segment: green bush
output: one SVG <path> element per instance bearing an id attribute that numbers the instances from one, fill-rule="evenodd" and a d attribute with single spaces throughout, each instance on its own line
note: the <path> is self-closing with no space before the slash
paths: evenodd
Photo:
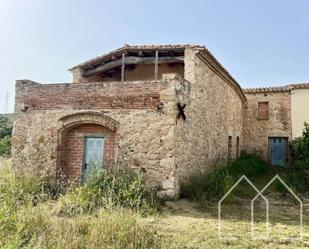
<path id="1" fill-rule="evenodd" d="M 7 157 L 9 157 L 11 154 L 11 138 L 10 136 L 6 136 L 2 138 L 0 138 L 0 156 Z"/>
<path id="2" fill-rule="evenodd" d="M 12 134 L 13 124 L 12 119 L 12 115 L 8 114 L 0 114 L 0 138 L 3 138 L 7 136 L 11 136 Z"/>
<path id="3" fill-rule="evenodd" d="M 289 186 L 299 194 L 308 192 L 309 190 L 309 161 L 298 160 L 294 160 L 289 166 L 284 169 L 282 169 L 282 177 L 289 185 Z"/>
<path id="4" fill-rule="evenodd" d="M 29 175 L 16 174 L 9 165 L 0 168 L 0 197 L 1 207 L 5 207 L 7 215 L 14 212 L 20 207 L 29 205 L 34 206 L 44 202 L 56 200 L 54 211 L 58 214 L 72 216 L 79 214 L 90 213 L 100 208 L 110 208 L 119 207 L 126 208 L 145 213 L 154 212 L 157 206 L 157 199 L 154 190 L 145 186 L 143 179 L 140 173 L 132 172 L 125 169 L 118 170 L 114 172 L 109 172 L 105 170 L 93 172 L 89 175 L 87 180 L 81 185 L 68 187 L 59 183 L 48 183 L 39 178 Z"/>
<path id="5" fill-rule="evenodd" d="M 5 157 L 9 157 L 11 154 L 11 145 L 12 129 L 13 125 L 12 124 L 12 120 L 11 115 L 1 115 L 0 113 L 0 156 Z"/>
<path id="6" fill-rule="evenodd" d="M 268 170 L 269 166 L 255 155 L 251 155 L 244 152 L 242 152 L 239 159 L 223 167 L 222 166 L 212 167 L 211 172 L 197 173 L 189 177 L 189 179 L 181 183 L 181 196 L 195 201 L 212 200 L 217 200 L 221 198 L 233 185 L 241 176 L 245 174 L 249 178 L 256 178 L 265 174 Z"/>
<path id="7" fill-rule="evenodd" d="M 302 136 L 293 140 L 290 144 L 292 155 L 296 160 L 302 160 L 309 161 L 309 123 L 305 122 L 303 131 Z"/>
<path id="8" fill-rule="evenodd" d="M 0 156 L 5 157 L 9 157 L 11 154 L 11 140 L 12 140 L 11 136 L 6 136 L 2 138 L 0 138 Z"/>
<path id="9" fill-rule="evenodd" d="M 58 205 L 56 213 L 71 216 L 84 213 L 90 213 L 99 208 L 107 208 L 122 207 L 131 209 L 145 213 L 154 211 L 157 202 L 154 191 L 146 187 L 142 178 L 141 174 L 123 169 L 121 169 L 114 172 L 110 172 L 105 170 L 91 172 L 82 186 L 74 188 L 74 189 L 59 199 Z"/>
<path id="10" fill-rule="evenodd" d="M 38 178 L 24 175 L 16 174 L 8 163 L 0 166 L 0 248 L 131 248 L 160 248 L 160 240 L 155 231 L 139 221 L 140 215 L 137 211 L 153 210 L 154 199 L 152 195 L 153 191 L 146 190 L 141 177 L 138 173 L 129 172 L 125 170 L 121 170 L 112 174 L 105 171 L 93 173 L 82 186 L 72 187 L 65 191 L 61 188 L 47 184 Z"/>
<path id="11" fill-rule="evenodd" d="M 300 196 L 304 193 L 308 193 L 309 189 L 309 162 L 304 160 L 297 160 L 292 162 L 286 167 L 278 167 L 269 165 L 256 156 L 244 153 L 242 153 L 240 158 L 225 166 L 221 166 L 213 167 L 212 171 L 192 175 L 188 180 L 181 183 L 181 196 L 201 203 L 214 200 L 218 201 L 236 182 L 242 175 L 245 175 L 260 189 L 266 185 L 277 173 L 293 191 Z M 230 195 L 231 200 L 233 200 L 233 195 L 237 193 L 237 196 L 245 198 L 254 196 L 255 192 L 250 188 L 248 188 L 248 184 L 243 181 Z M 278 192 L 282 194 L 286 194 L 287 190 L 279 181 L 275 181 L 273 185 L 271 185 L 269 190 Z"/>

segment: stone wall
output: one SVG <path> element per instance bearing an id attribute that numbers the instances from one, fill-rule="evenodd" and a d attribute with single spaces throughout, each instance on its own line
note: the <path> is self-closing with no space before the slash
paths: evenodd
<path id="1" fill-rule="evenodd" d="M 268 161 L 268 137 L 286 137 L 290 139 L 292 134 L 291 113 L 291 100 L 290 91 L 264 92 L 255 92 L 247 91 L 246 95 L 248 103 L 245 111 L 244 122 L 244 133 L 245 141 L 244 147 L 246 151 L 260 155 L 264 160 Z M 268 119 L 258 119 L 258 102 L 268 102 Z"/>
<path id="2" fill-rule="evenodd" d="M 104 123 L 95 120 L 91 115 L 100 116 L 106 120 L 110 119 L 120 124 L 116 127 L 110 126 L 110 130 L 114 128 L 118 143 L 116 150 L 117 161 L 124 165 L 128 165 L 133 168 L 137 168 L 144 172 L 146 180 L 153 186 L 157 187 L 161 196 L 176 194 L 177 182 L 168 180 L 174 176 L 175 146 L 174 139 L 176 110 L 175 87 L 179 79 L 172 75 L 165 75 L 163 80 L 157 81 L 122 82 L 110 82 L 86 84 L 55 84 L 45 85 L 27 81 L 17 81 L 13 137 L 13 154 L 15 167 L 41 175 L 54 175 L 60 160 L 61 165 L 61 155 L 65 154 L 59 144 L 59 134 L 62 128 L 64 117 L 80 113 L 84 113 L 87 117 L 80 121 L 83 125 L 89 122 L 99 124 Z M 105 121 L 109 127 L 109 121 Z"/>
<path id="3" fill-rule="evenodd" d="M 242 129 L 243 113 L 243 102 L 240 96 L 230 84 L 222 77 L 197 56 L 198 51 L 191 49 L 186 49 L 185 56 L 185 79 L 191 82 L 189 91 L 185 88 L 179 92 L 178 97 L 180 101 L 188 105 L 185 107 L 186 121 L 179 119 L 176 126 L 176 166 L 178 169 L 180 179 L 184 179 L 193 173 L 206 170 L 211 166 L 226 162 L 228 155 L 228 136 L 232 136 L 231 158 L 236 158 L 236 149 L 237 137 L 239 137 L 240 147 L 242 147 L 243 139 Z"/>
<path id="4" fill-rule="evenodd" d="M 197 172 L 207 170 L 211 166 L 227 162 L 229 154 L 232 160 L 243 147 L 243 107 L 246 99 L 239 86 L 214 58 L 209 52 L 202 55 L 200 49 L 188 48 L 185 50 L 184 79 L 182 77 L 182 67 L 175 67 L 176 74 L 162 74 L 162 79 L 157 81 L 91 82 L 81 83 L 81 73 L 75 70 L 73 74 L 77 84 L 54 84 L 44 85 L 29 81 L 17 81 L 16 88 L 15 115 L 13 137 L 13 146 L 14 166 L 26 169 L 33 169 L 40 174 L 55 174 L 57 167 L 62 166 L 68 176 L 79 177 L 82 158 L 81 149 L 81 139 L 85 130 L 95 128 L 110 134 L 109 155 L 104 155 L 105 159 L 118 165 L 127 165 L 132 168 L 140 169 L 150 185 L 157 187 L 159 197 L 176 197 L 179 192 L 179 181 Z M 185 107 L 184 111 L 186 119 L 179 115 L 178 104 Z"/>

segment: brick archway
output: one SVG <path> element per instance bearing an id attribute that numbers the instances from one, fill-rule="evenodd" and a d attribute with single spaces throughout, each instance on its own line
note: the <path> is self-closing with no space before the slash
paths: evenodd
<path id="1" fill-rule="evenodd" d="M 65 116 L 59 119 L 60 127 L 59 131 L 60 130 L 67 129 L 73 126 L 84 124 L 97 124 L 102 126 L 110 130 L 115 132 L 118 128 L 119 126 L 119 122 L 101 113 L 97 112 L 78 112 L 80 113 L 70 114 Z"/>
<path id="2" fill-rule="evenodd" d="M 104 114 L 96 112 L 79 112 L 81 113 L 70 114 L 59 119 L 58 140 L 57 167 L 70 181 L 79 180 L 82 174 L 82 169 L 84 153 L 84 141 L 86 136 L 103 136 L 105 141 L 104 143 L 103 164 L 105 168 L 112 168 L 116 162 L 117 146 L 117 137 L 116 132 L 119 126 L 119 123 L 113 119 L 104 115 Z"/>

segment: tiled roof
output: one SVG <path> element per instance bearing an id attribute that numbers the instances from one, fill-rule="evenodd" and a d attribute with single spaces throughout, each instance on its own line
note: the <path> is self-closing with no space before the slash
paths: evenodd
<path id="1" fill-rule="evenodd" d="M 277 86 L 275 87 L 268 87 L 252 88 L 246 88 L 242 90 L 246 93 L 255 93 L 272 92 L 283 92 L 290 91 L 290 88 L 287 86 Z"/>
<path id="2" fill-rule="evenodd" d="M 309 83 L 299 83 L 297 84 L 290 84 L 289 86 L 293 88 L 294 89 L 309 89 Z"/>
<path id="3" fill-rule="evenodd" d="M 255 93 L 272 92 L 286 92 L 290 91 L 294 89 L 309 89 L 309 83 L 299 83 L 295 84 L 290 84 L 283 86 L 268 87 L 254 88 L 246 88 L 242 90 L 246 93 Z"/>
<path id="4" fill-rule="evenodd" d="M 172 50 L 170 51 L 177 50 L 183 50 L 186 48 L 191 48 L 202 49 L 200 50 L 206 49 L 206 47 L 198 45 L 185 44 L 185 45 L 178 44 L 174 45 L 170 44 L 166 45 L 132 45 L 124 44 L 123 47 L 117 49 L 110 52 L 94 58 L 86 61 L 73 67 L 68 70 L 71 70 L 80 67 L 84 67 L 101 61 L 115 55 L 120 54 L 127 51 L 150 50 L 160 50 L 158 51 L 167 50 Z"/>

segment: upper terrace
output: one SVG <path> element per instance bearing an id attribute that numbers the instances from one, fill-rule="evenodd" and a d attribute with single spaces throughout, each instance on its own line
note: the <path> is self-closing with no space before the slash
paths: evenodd
<path id="1" fill-rule="evenodd" d="M 152 45 L 130 46 L 126 44 L 124 46 L 108 53 L 72 67 L 68 70 L 73 73 L 73 83 L 113 82 L 122 81 L 144 81 L 161 80 L 163 75 L 173 73 L 187 79 L 188 72 L 194 72 L 193 66 L 196 64 L 190 61 L 193 57 L 188 58 L 186 53 L 187 49 L 195 50 L 194 53 L 199 58 L 212 70 L 226 82 L 229 86 L 233 88 L 244 102 L 246 99 L 242 90 L 238 83 L 231 75 L 218 61 L 205 46 L 193 45 Z"/>
<path id="2" fill-rule="evenodd" d="M 148 80 L 157 80 L 162 78 L 162 74 L 167 73 L 176 73 L 184 77 L 184 55 L 186 47 L 203 48 L 199 46 L 183 45 L 169 45 L 147 46 L 130 46 L 125 44 L 124 46 L 118 49 L 80 64 L 69 69 L 73 74 L 73 83 L 105 81 L 125 81 Z"/>

